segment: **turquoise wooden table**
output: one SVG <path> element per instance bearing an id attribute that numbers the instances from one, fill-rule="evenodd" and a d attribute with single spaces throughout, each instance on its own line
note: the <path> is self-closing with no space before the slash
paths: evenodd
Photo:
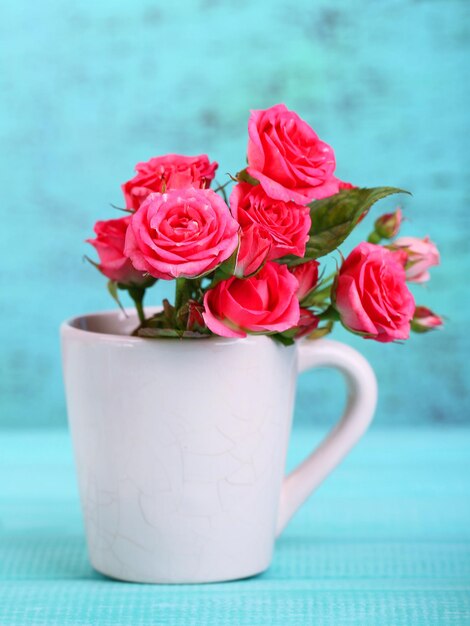
<path id="1" fill-rule="evenodd" d="M 227 625 L 361 625 L 470 625 L 470 429 L 372 429 L 358 447 L 302 509 L 279 540 L 271 569 L 261 576 L 232 583 L 190 586 L 153 586 L 113 582 L 94 572 L 88 565 L 68 432 L 62 431 L 0 431 L 0 626 L 89 626 Z M 304 455 L 321 432 L 299 427 L 293 433 L 289 461 L 291 465 Z"/>

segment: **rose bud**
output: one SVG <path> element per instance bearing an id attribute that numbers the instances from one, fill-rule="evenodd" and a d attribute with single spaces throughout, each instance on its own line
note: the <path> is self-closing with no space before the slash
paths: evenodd
<path id="1" fill-rule="evenodd" d="M 196 157 L 171 154 L 165 156 L 155 157 L 146 162 L 138 163 L 135 168 L 137 173 L 133 178 L 122 185 L 127 208 L 137 210 L 151 192 L 164 192 L 171 189 L 178 189 L 190 187 L 201 188 L 207 188 L 214 177 L 218 165 L 215 161 L 211 164 L 207 155 L 194 156 Z"/>
<path id="2" fill-rule="evenodd" d="M 286 266 L 269 261 L 255 276 L 244 279 L 233 277 L 219 283 L 212 289 L 207 291 L 204 298 L 204 305 L 205 311 L 203 316 L 207 326 L 214 334 L 226 337 L 245 337 L 248 332 L 254 333 L 281 332 L 297 326 L 299 319 L 299 305 L 296 295 L 298 284 L 296 279 L 288 270 Z"/>
<path id="3" fill-rule="evenodd" d="M 274 260 L 289 254 L 303 257 L 308 239 L 311 224 L 310 211 L 308 207 L 291 202 L 286 202 L 268 197 L 260 185 L 255 186 L 245 183 L 239 183 L 234 188 L 230 197 L 230 206 L 232 214 L 241 226 L 241 235 L 242 243 L 245 236 L 245 231 L 256 225 L 261 232 L 263 237 L 269 239 L 271 243 L 268 260 Z"/>
<path id="4" fill-rule="evenodd" d="M 180 277 L 194 278 L 210 272 L 231 256 L 238 246 L 238 235 L 239 225 L 232 216 L 228 207 L 219 195 L 209 189 L 186 188 L 171 190 L 164 194 L 156 193 L 150 194 L 137 211 L 132 215 L 126 238 L 125 252 L 131 259 L 134 267 L 154 277 L 169 280 Z"/>
<path id="5" fill-rule="evenodd" d="M 352 184 L 352 183 L 339 180 L 340 179 L 337 179 L 338 185 L 338 191 L 350 190 L 353 189 L 357 188 L 357 186 Z"/>
<path id="6" fill-rule="evenodd" d="M 300 313 L 299 321 L 297 325 L 298 329 L 295 335 L 295 339 L 299 339 L 310 334 L 318 328 L 319 320 L 315 314 L 311 311 L 307 309 L 301 308 Z"/>
<path id="7" fill-rule="evenodd" d="M 291 268 L 291 273 L 295 276 L 298 281 L 299 285 L 297 293 L 297 296 L 300 302 L 313 291 L 313 289 L 317 286 L 319 270 L 319 261 L 313 260 Z"/>
<path id="8" fill-rule="evenodd" d="M 417 306 L 411 324 L 411 328 L 414 332 L 423 333 L 436 329 L 442 328 L 444 322 L 443 319 L 428 308 L 423 306 Z"/>
<path id="9" fill-rule="evenodd" d="M 124 284 L 130 284 L 141 285 L 148 281 L 148 277 L 141 271 L 134 268 L 129 258 L 124 251 L 126 233 L 131 220 L 131 216 L 126 216 L 121 218 L 95 222 L 94 230 L 97 236 L 95 239 L 87 239 L 86 241 L 95 247 L 100 259 L 98 266 L 99 270 L 108 278 L 113 281 Z"/>
<path id="10" fill-rule="evenodd" d="M 237 258 L 237 262 L 235 271 L 235 275 L 239 277 L 247 277 L 256 273 L 267 260 L 271 247 L 271 238 L 255 224 L 245 229 L 240 239 L 240 245 Z"/>
<path id="11" fill-rule="evenodd" d="M 393 242 L 392 248 L 402 251 L 405 265 L 406 277 L 409 282 L 413 282 L 420 283 L 428 281 L 430 278 L 429 268 L 440 264 L 440 254 L 435 244 L 427 236 L 423 239 L 412 237 L 401 237 Z"/>
<path id="12" fill-rule="evenodd" d="M 406 284 L 405 270 L 397 253 L 378 245 L 364 242 L 356 247 L 344 261 L 337 278 L 333 295 L 334 304 L 340 316 L 341 321 L 346 328 L 367 338 L 382 342 L 388 342 L 409 337 L 410 324 L 415 308 L 414 299 Z"/>
<path id="13" fill-rule="evenodd" d="M 306 204 L 315 199 L 325 198 L 339 192 L 339 181 L 334 177 L 335 159 L 333 149 L 319 138 L 313 129 L 294 112 L 287 109 L 284 104 L 279 104 L 266 110 L 252 110 L 248 126 L 249 139 L 247 155 L 248 163 L 247 173 L 256 179 L 269 197 L 286 202 L 293 201 L 299 204 Z"/>
<path id="14" fill-rule="evenodd" d="M 376 232 L 380 239 L 391 239 L 398 234 L 402 221 L 402 212 L 399 207 L 395 212 L 384 214 L 376 220 L 374 226 Z"/>
<path id="15" fill-rule="evenodd" d="M 187 323 L 186 327 L 188 331 L 196 331 L 205 328 L 205 324 L 203 316 L 204 308 L 201 304 L 194 300 L 188 300 L 188 314 Z"/>

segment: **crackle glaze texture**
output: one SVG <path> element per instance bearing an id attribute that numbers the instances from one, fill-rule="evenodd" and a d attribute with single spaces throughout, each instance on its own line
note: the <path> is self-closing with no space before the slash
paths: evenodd
<path id="1" fill-rule="evenodd" d="M 154 341 L 113 334 L 127 330 L 137 321 L 131 317 L 124 321 L 119 313 L 91 315 L 63 326 L 63 357 L 69 420 L 74 444 L 89 551 L 94 568 L 112 577 L 141 582 L 205 582 L 245 577 L 265 570 L 270 564 L 275 536 L 320 481 L 328 474 L 366 429 L 375 408 L 375 380 L 367 369 L 364 382 L 357 373 L 352 374 L 352 403 L 359 413 L 349 410 L 340 426 L 298 470 L 289 475 L 281 489 L 291 422 L 298 366 L 297 346 L 285 347 L 264 336 L 239 339 L 162 340 Z M 313 354 L 338 348 L 334 342 L 321 342 Z M 310 349 L 303 357 L 302 367 L 316 365 Z M 325 354 L 322 364 L 341 366 Z M 357 358 L 349 369 L 368 367 Z M 349 357 L 354 352 L 343 346 Z"/>

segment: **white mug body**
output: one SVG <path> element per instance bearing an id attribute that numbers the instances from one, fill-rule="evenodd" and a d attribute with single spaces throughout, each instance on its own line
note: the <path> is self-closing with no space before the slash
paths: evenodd
<path id="1" fill-rule="evenodd" d="M 121 580 L 154 583 L 197 583 L 237 579 L 260 573 L 270 566 L 276 533 L 280 497 L 293 409 L 297 372 L 297 346 L 283 346 L 267 336 L 252 336 L 242 339 L 211 338 L 197 339 L 145 339 L 126 335 L 136 324 L 135 316 L 124 317 L 119 311 L 79 317 L 62 325 L 63 366 L 69 422 L 72 434 L 89 555 L 92 565 L 99 572 Z"/>

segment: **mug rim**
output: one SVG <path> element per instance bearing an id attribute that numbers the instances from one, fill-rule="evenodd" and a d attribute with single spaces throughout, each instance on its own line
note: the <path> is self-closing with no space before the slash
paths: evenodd
<path id="1" fill-rule="evenodd" d="M 148 338 L 128 335 L 95 331 L 80 327 L 76 325 L 82 320 L 89 318 L 114 318 L 124 315 L 121 309 L 108 309 L 99 311 L 86 313 L 74 316 L 63 321 L 60 326 L 60 333 L 63 338 L 69 337 L 79 339 L 83 341 L 101 341 L 132 345 L 143 345 L 153 341 Z M 158 342 L 175 343 L 179 345 L 198 344 L 209 345 L 218 344 L 253 343 L 268 340 L 273 341 L 267 334 L 253 335 L 248 334 L 246 337 L 224 337 L 216 335 L 198 338 L 182 338 L 164 337 L 158 338 Z M 162 307 L 154 306 L 145 307 L 146 312 L 154 313 L 162 310 Z M 135 317 L 135 309 L 132 307 L 124 307 L 125 313 Z"/>

